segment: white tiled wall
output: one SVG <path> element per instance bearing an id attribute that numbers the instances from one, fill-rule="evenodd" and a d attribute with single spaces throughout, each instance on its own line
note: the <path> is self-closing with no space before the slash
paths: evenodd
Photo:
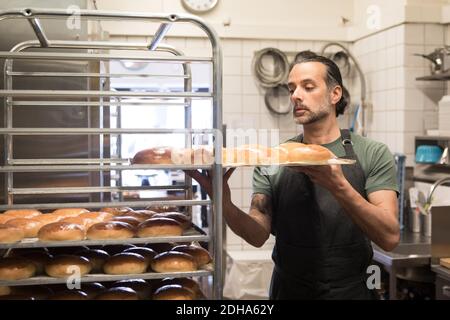
<path id="1" fill-rule="evenodd" d="M 437 122 L 437 107 L 439 99 L 445 94 L 445 82 L 419 81 L 415 78 L 430 74 L 430 64 L 426 59 L 413 55 L 427 53 L 444 44 L 445 36 L 445 27 L 435 24 L 402 24 L 357 41 L 353 44 L 352 49 L 364 72 L 368 83 L 367 97 L 373 108 L 368 112 L 367 127 L 368 136 L 387 144 L 392 152 L 403 153 L 407 155 L 407 165 L 411 166 L 414 162 L 414 136 L 426 134 L 426 130 L 436 128 Z"/>

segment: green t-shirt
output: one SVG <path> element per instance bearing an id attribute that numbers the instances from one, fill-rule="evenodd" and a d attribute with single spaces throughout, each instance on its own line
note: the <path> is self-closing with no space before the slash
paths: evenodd
<path id="1" fill-rule="evenodd" d="M 396 166 L 393 156 L 385 144 L 351 133 L 351 139 L 353 143 L 354 152 L 357 156 L 365 175 L 365 190 L 367 195 L 378 190 L 395 190 L 398 194 L 399 190 L 396 175 Z M 278 171 L 268 173 L 260 167 L 256 167 L 253 173 L 253 193 L 261 193 L 272 197 L 273 191 L 279 182 L 282 170 L 286 170 L 286 167 L 280 167 Z M 341 157 L 345 156 L 345 150 L 341 142 L 340 137 L 332 143 L 321 145 L 332 151 L 337 157 Z M 287 141 L 298 141 L 296 137 Z"/>

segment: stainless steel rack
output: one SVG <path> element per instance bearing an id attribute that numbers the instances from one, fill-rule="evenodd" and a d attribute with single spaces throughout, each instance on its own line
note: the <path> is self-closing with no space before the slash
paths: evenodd
<path id="1" fill-rule="evenodd" d="M 83 159 L 72 158 L 52 159 L 42 157 L 38 159 L 17 159 L 13 158 L 14 136 L 87 135 L 97 137 L 102 145 L 105 136 L 118 136 L 118 145 L 122 134 L 184 134 L 186 147 L 192 146 L 192 135 L 196 133 L 215 134 L 214 149 L 217 158 L 221 159 L 222 143 L 222 54 L 218 37 L 212 28 L 199 18 L 191 15 L 140 13 L 87 10 L 81 10 L 77 13 L 82 20 L 123 20 L 161 23 L 150 44 L 106 41 L 73 41 L 48 39 L 40 19 L 67 19 L 71 14 L 67 10 L 27 8 L 0 11 L 0 25 L 6 19 L 22 19 L 29 22 L 38 40 L 21 41 L 9 51 L 0 52 L 0 58 L 6 59 L 4 66 L 4 89 L 0 91 L 0 97 L 4 97 L 5 123 L 0 132 L 5 137 L 4 164 L 0 170 L 6 176 L 5 203 L 0 206 L 0 210 L 27 208 L 46 209 L 75 207 L 98 208 L 112 206 L 142 207 L 155 204 L 191 207 L 195 205 L 208 206 L 208 231 L 196 227 L 179 237 L 135 238 L 125 240 L 62 242 L 43 243 L 31 238 L 15 244 L 1 245 L 0 249 L 111 244 L 207 241 L 214 260 L 210 270 L 201 270 L 190 273 L 161 274 L 153 273 L 120 276 L 100 275 L 85 275 L 80 281 L 111 281 L 135 277 L 146 279 L 191 276 L 212 276 L 212 299 L 222 299 L 222 271 L 223 267 L 222 246 L 222 210 L 221 206 L 222 166 L 219 162 L 212 165 L 131 165 L 128 159 L 106 157 Z M 99 108 L 123 105 L 180 105 L 185 107 L 185 129 L 165 129 L 83 128 L 14 128 L 13 123 L 13 109 L 31 105 L 35 108 L 52 106 L 77 107 L 83 106 Z M 192 181 L 187 176 L 183 186 L 126 187 L 121 185 L 112 186 L 101 179 L 101 184 L 84 187 L 66 187 L 18 188 L 13 186 L 15 173 L 50 172 L 96 172 L 100 173 L 143 169 L 188 170 L 203 169 L 212 170 L 214 179 L 213 184 L 214 200 L 193 200 Z M 75 79 L 84 78 L 106 81 L 113 77 L 174 77 L 182 79 L 184 84 L 184 92 L 126 92 L 106 90 L 45 90 L 15 89 L 13 79 L 22 78 L 58 77 Z M 103 71 L 91 72 L 67 72 L 14 70 L 14 62 L 19 60 L 63 63 L 69 61 L 96 62 L 128 60 L 180 64 L 185 71 L 181 74 L 140 74 L 112 73 Z M 185 200 L 160 199 L 125 201 L 121 196 L 119 201 L 104 201 L 44 203 L 21 204 L 14 201 L 16 195 L 37 195 L 83 193 L 105 193 L 155 189 L 162 190 L 181 190 L 185 192 Z M 188 57 L 174 47 L 161 43 L 170 26 L 177 23 L 188 23 L 200 28 L 211 42 L 212 54 L 207 57 Z M 213 129 L 192 130 L 191 99 L 208 99 L 212 101 L 213 113 Z M 212 67 L 212 92 L 192 92 L 192 79 L 190 63 L 210 63 Z M 48 283 L 64 283 L 64 280 L 47 277 L 34 277 L 26 280 L 11 281 L 0 281 L 0 285 L 30 285 Z M 109 50 L 118 51 L 122 50 L 144 53 L 139 55 L 110 53 Z M 155 55 L 155 52 L 169 53 L 173 56 Z M 70 49 L 72 52 L 64 52 L 59 49 Z M 127 101 L 133 97 L 138 101 Z M 31 48 L 34 52 L 24 52 Z"/>

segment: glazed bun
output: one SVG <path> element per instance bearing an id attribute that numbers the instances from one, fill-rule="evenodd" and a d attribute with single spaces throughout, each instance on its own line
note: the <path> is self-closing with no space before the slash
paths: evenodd
<path id="1" fill-rule="evenodd" d="M 148 210 L 158 213 L 165 212 L 176 212 L 178 209 L 179 208 L 175 206 L 163 205 L 154 205 L 146 207 L 148 208 L 145 209 Z"/>
<path id="2" fill-rule="evenodd" d="M 152 290 L 151 285 L 144 280 L 140 279 L 131 279 L 129 280 L 122 280 L 118 281 L 113 284 L 113 287 L 122 287 L 129 288 L 135 291 L 140 299 L 144 300 L 146 299 L 150 299 L 152 294 Z"/>
<path id="3" fill-rule="evenodd" d="M 268 148 L 262 146 L 256 145 L 244 145 L 237 148 L 237 157 L 236 161 L 239 163 L 249 164 L 253 165 L 254 164 L 266 164 L 270 163 L 269 152 Z"/>
<path id="4" fill-rule="evenodd" d="M 169 272 L 183 272 L 196 271 L 198 267 L 196 262 L 194 258 L 190 255 L 185 253 L 174 251 L 170 251 L 162 253 L 155 256 L 151 264 L 151 268 L 156 272 L 162 273 Z"/>
<path id="5" fill-rule="evenodd" d="M 195 293 L 190 290 L 187 288 L 180 285 L 174 284 L 170 285 L 166 285 L 159 288 L 154 292 L 153 296 L 153 300 L 194 300 L 195 298 Z"/>
<path id="6" fill-rule="evenodd" d="M 50 298 L 50 300 L 87 300 L 89 299 L 88 294 L 80 290 L 64 290 L 66 291 L 62 291 L 54 293 Z"/>
<path id="7" fill-rule="evenodd" d="M 78 215 L 76 218 L 80 218 L 84 220 L 84 222 L 86 229 L 97 223 L 104 222 L 108 221 L 114 217 L 112 214 L 105 212 L 89 212 Z"/>
<path id="8" fill-rule="evenodd" d="M 162 213 L 158 213 L 154 215 L 154 218 L 166 218 L 173 219 L 179 222 L 184 230 L 186 230 L 190 228 L 192 224 L 190 219 L 185 214 L 177 212 L 166 212 Z"/>
<path id="9" fill-rule="evenodd" d="M 90 283 L 82 283 L 81 286 L 81 291 L 85 292 L 88 296 L 89 301 L 90 300 L 95 298 L 101 293 L 107 289 L 100 283 L 94 282 Z"/>
<path id="10" fill-rule="evenodd" d="M 135 234 L 135 228 L 131 225 L 127 223 L 123 222 L 114 221 L 105 222 L 97 223 L 91 226 L 87 231 L 87 238 L 93 240 L 123 239 L 132 238 Z"/>
<path id="11" fill-rule="evenodd" d="M 174 219 L 166 218 L 152 218 L 145 221 L 138 225 L 137 236 L 141 238 L 149 237 L 166 236 L 181 236 L 183 233 L 183 229 L 180 223 Z"/>
<path id="12" fill-rule="evenodd" d="M 38 275 L 44 274 L 45 270 L 45 266 L 50 262 L 53 257 L 50 253 L 43 251 L 30 251 L 28 252 L 20 253 L 16 254 L 20 257 L 27 259 L 32 262 L 35 266 L 36 270 L 35 274 Z"/>
<path id="13" fill-rule="evenodd" d="M 0 224 L 6 224 L 9 220 L 16 219 L 16 217 L 8 215 L 0 214 Z"/>
<path id="14" fill-rule="evenodd" d="M 138 300 L 138 294 L 133 289 L 126 287 L 115 287 L 107 290 L 99 294 L 96 298 L 96 300 Z"/>
<path id="15" fill-rule="evenodd" d="M 0 280 L 6 280 L 6 281 L 27 279 L 34 276 L 36 272 L 36 266 L 31 261 L 24 258 L 16 257 L 8 257 L 0 259 Z"/>
<path id="16" fill-rule="evenodd" d="M 148 210 L 140 210 L 136 211 L 132 211 L 127 213 L 121 216 L 132 217 L 134 217 L 135 218 L 141 222 L 145 221 L 151 218 L 152 218 L 155 213 L 155 212 Z"/>
<path id="17" fill-rule="evenodd" d="M 3 214 L 11 216 L 18 218 L 32 218 L 38 216 L 42 214 L 39 210 L 29 209 L 20 209 L 18 210 L 8 210 L 3 213 Z"/>
<path id="18" fill-rule="evenodd" d="M 62 209 L 57 209 L 52 212 L 53 215 L 64 217 L 75 217 L 83 213 L 86 213 L 90 211 L 84 208 L 64 208 Z"/>
<path id="19" fill-rule="evenodd" d="M 58 222 L 54 223 L 48 224 L 39 229 L 38 236 L 41 241 L 77 241 L 85 239 L 85 230 L 83 226 L 76 224 L 65 222 Z"/>
<path id="20" fill-rule="evenodd" d="M 76 273 L 82 276 L 90 272 L 92 268 L 92 264 L 90 262 L 87 258 L 73 255 L 60 255 L 52 258 L 50 262 L 45 266 L 45 273 L 51 277 L 60 278 L 65 278 L 70 276 Z"/>
<path id="21" fill-rule="evenodd" d="M 203 147 L 198 147 L 194 148 L 188 148 L 172 149 L 171 156 L 172 163 L 178 165 L 209 165 L 214 162 L 214 158 L 212 150 L 209 150 Z"/>
<path id="22" fill-rule="evenodd" d="M 48 214 L 43 214 L 33 218 L 33 219 L 42 223 L 42 226 L 52 223 L 61 221 L 64 217 L 58 215 Z"/>
<path id="23" fill-rule="evenodd" d="M 149 248 L 141 247 L 133 247 L 135 248 L 130 248 L 123 251 L 123 253 L 135 253 L 141 255 L 145 258 L 147 263 L 150 264 L 153 259 L 157 254 L 155 251 Z"/>
<path id="24" fill-rule="evenodd" d="M 133 158 L 131 162 L 133 164 L 172 164 L 172 149 L 167 147 L 157 147 L 143 150 L 138 152 Z"/>
<path id="25" fill-rule="evenodd" d="M 171 250 L 175 251 L 182 252 L 186 253 L 190 255 L 194 258 L 196 262 L 199 267 L 203 266 L 211 262 L 212 260 L 211 256 L 207 250 L 199 246 L 189 245 L 180 245 L 175 247 Z"/>
<path id="26" fill-rule="evenodd" d="M 137 226 L 143 221 L 141 221 L 134 217 L 130 216 L 116 216 L 109 221 L 112 221 L 123 222 L 131 225 L 135 228 L 137 228 Z"/>
<path id="27" fill-rule="evenodd" d="M 103 269 L 106 274 L 136 274 L 145 273 L 147 269 L 148 265 L 145 258 L 141 255 L 133 253 L 120 253 L 113 256 L 104 264 Z"/>
<path id="28" fill-rule="evenodd" d="M 22 229 L 9 225 L 4 224 L 0 224 L 0 243 L 12 243 L 20 241 L 24 238 L 25 234 L 25 233 Z"/>
<path id="29" fill-rule="evenodd" d="M 83 250 L 76 252 L 76 255 L 87 258 L 91 263 L 92 267 L 91 273 L 101 273 L 103 269 L 103 267 L 106 262 L 110 257 L 110 256 L 106 251 L 98 249 L 85 249 L 87 250 Z"/>
<path id="30" fill-rule="evenodd" d="M 285 143 L 280 145 L 280 148 L 284 148 L 289 154 L 288 158 L 289 162 L 315 161 L 325 161 L 333 158 L 333 154 L 326 148 L 319 145 L 312 145 L 294 142 Z"/>
<path id="31" fill-rule="evenodd" d="M 167 251 L 171 251 L 172 248 L 178 244 L 170 243 L 150 243 L 145 245 L 146 248 L 149 248 L 153 250 L 158 253 L 166 252 Z"/>
<path id="32" fill-rule="evenodd" d="M 122 253 L 125 249 L 136 247 L 135 245 L 131 244 L 120 244 L 118 245 L 106 245 L 101 248 L 101 249 L 105 251 L 110 255 L 114 255 L 118 253 Z"/>
<path id="33" fill-rule="evenodd" d="M 167 285 L 180 285 L 190 290 L 195 293 L 195 298 L 198 298 L 203 296 L 198 283 L 194 280 L 189 278 L 165 278 L 158 284 L 158 288 Z"/>
<path id="34" fill-rule="evenodd" d="M 24 237 L 28 238 L 32 238 L 37 237 L 37 236 L 39 229 L 44 225 L 40 221 L 33 219 L 20 218 L 17 218 L 10 220 L 5 224 L 9 225 L 22 229 L 24 232 Z"/>
<path id="35" fill-rule="evenodd" d="M 106 208 L 101 208 L 100 212 L 106 212 L 111 214 L 115 216 L 118 215 L 122 215 L 127 213 L 133 211 L 133 209 L 128 207 L 104 207 Z"/>

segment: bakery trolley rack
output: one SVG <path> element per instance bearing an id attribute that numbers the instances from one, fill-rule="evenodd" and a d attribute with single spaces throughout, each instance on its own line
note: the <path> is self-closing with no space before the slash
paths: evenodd
<path id="1" fill-rule="evenodd" d="M 4 87 L 0 92 L 0 97 L 4 99 L 5 123 L 0 133 L 5 138 L 4 165 L 0 167 L 0 172 L 5 174 L 5 203 L 0 204 L 0 211 L 12 209 L 49 209 L 79 207 L 91 208 L 112 207 L 139 207 L 155 205 L 185 206 L 190 210 L 194 205 L 208 206 L 208 230 L 195 226 L 180 237 L 133 238 L 124 240 L 94 240 L 55 242 L 41 242 L 31 239 L 11 244 L 0 244 L 0 250 L 7 250 L 16 248 L 77 246 L 81 245 L 154 243 L 199 241 L 207 242 L 214 261 L 203 270 L 177 273 L 148 273 L 136 275 L 121 275 L 89 274 L 81 278 L 81 282 L 111 281 L 131 278 L 153 279 L 169 277 L 202 276 L 212 277 L 211 299 L 222 299 L 223 280 L 221 187 L 222 183 L 222 164 L 216 162 L 211 165 L 131 165 L 129 160 L 115 157 L 90 159 L 63 158 L 59 159 L 13 159 L 13 136 L 62 135 L 94 135 L 102 142 L 105 135 L 120 137 L 125 134 L 184 134 L 186 147 L 192 146 L 192 134 L 206 134 L 215 135 L 213 141 L 215 153 L 220 160 L 222 149 L 222 56 L 219 38 L 213 29 L 198 17 L 186 14 L 161 14 L 90 10 L 78 10 L 79 18 L 91 21 L 145 21 L 159 24 L 150 44 L 107 41 L 49 40 L 40 19 L 66 19 L 72 14 L 65 10 L 53 9 L 23 8 L 0 11 L 0 29 L 3 19 L 23 19 L 29 22 L 38 40 L 28 40 L 17 44 L 9 51 L 0 52 L 0 58 L 5 59 L 4 70 Z M 184 92 L 125 92 L 109 90 L 46 90 L 14 89 L 14 77 L 65 77 L 106 80 L 123 75 L 103 71 L 75 73 L 61 72 L 14 71 L 14 64 L 16 60 L 59 62 L 69 61 L 96 62 L 128 60 L 180 64 L 183 68 L 183 74 L 169 76 L 184 78 Z M 39 106 L 60 105 L 68 108 L 72 106 L 103 107 L 118 105 L 126 98 L 138 99 L 137 105 L 141 104 L 151 108 L 151 100 L 161 99 L 170 103 L 170 99 L 183 99 L 185 110 L 185 129 L 164 129 L 156 128 L 132 129 L 103 127 L 89 128 L 13 128 L 13 109 L 25 105 Z M 119 172 L 123 170 L 148 170 L 192 170 L 199 169 L 212 170 L 214 199 L 193 200 L 191 179 L 187 177 L 183 186 L 152 186 L 124 187 L 119 180 L 119 186 L 105 185 L 102 179 L 99 186 L 75 187 L 15 188 L 13 181 L 15 172 Z M 162 42 L 170 27 L 178 23 L 191 24 L 205 33 L 211 44 L 212 54 L 207 57 L 190 57 L 173 47 Z M 63 194 L 78 193 L 120 193 L 119 200 L 79 202 L 73 203 L 42 203 L 22 204 L 14 202 L 14 196 L 20 194 L 34 195 Z M 170 190 L 182 188 L 186 196 L 184 200 L 159 199 L 148 201 L 123 201 L 122 192 L 130 190 Z M 212 102 L 213 128 L 205 129 L 192 129 L 191 107 L 192 99 L 208 99 Z M 211 65 L 212 88 L 209 92 L 192 92 L 191 63 L 207 63 Z M 13 281 L 0 281 L 0 285 L 30 285 L 52 283 L 65 283 L 64 279 L 37 276 L 29 279 Z M 139 52 L 140 56 L 124 53 L 128 51 Z M 71 49 L 69 54 L 58 49 Z M 150 77 L 160 75 L 145 74 L 140 76 Z"/>

